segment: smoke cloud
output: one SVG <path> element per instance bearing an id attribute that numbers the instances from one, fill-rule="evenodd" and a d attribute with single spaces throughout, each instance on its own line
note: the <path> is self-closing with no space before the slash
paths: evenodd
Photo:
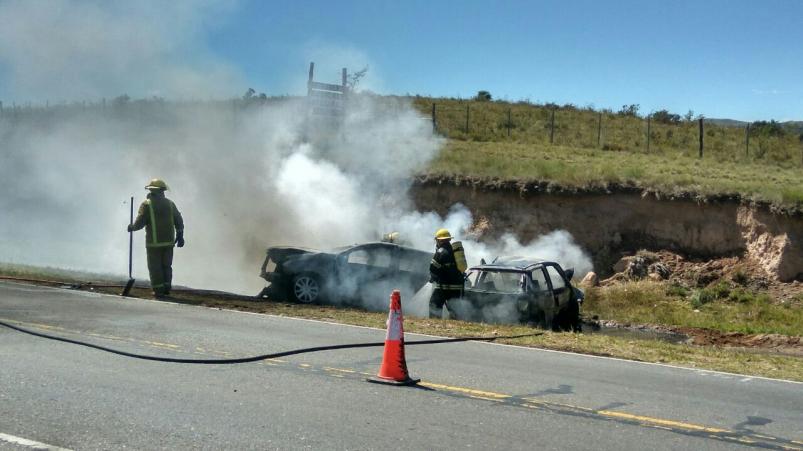
<path id="1" fill-rule="evenodd" d="M 463 242 L 470 265 L 502 255 L 534 256 L 556 260 L 582 274 L 591 268 L 590 260 L 566 232 L 558 231 L 525 244 L 508 234 L 490 242 L 470 234 L 475 221 L 467 207 L 456 204 L 444 218 L 433 212 L 418 212 L 407 195 L 413 174 L 425 168 L 440 151 L 444 140 L 433 134 L 431 124 L 404 99 L 354 95 L 337 127 L 316 126 L 302 98 L 271 99 L 267 103 L 235 101 L 170 102 L 120 99 L 88 105 L 73 104 L 47 108 L 4 109 L 0 114 L 0 234 L 0 261 L 44 265 L 122 275 L 127 269 L 129 196 L 135 195 L 135 207 L 144 199 L 144 185 L 153 177 L 163 177 L 171 187 L 168 197 L 175 201 L 185 218 L 187 247 L 175 250 L 174 283 L 255 295 L 265 284 L 257 275 L 267 246 L 290 245 L 324 249 L 377 239 L 384 233 L 396 231 L 414 248 L 433 251 L 432 232 L 444 226 Z M 184 98 L 222 97 L 243 79 L 237 71 L 195 44 L 211 17 L 227 12 L 231 2 L 139 2 L 107 3 L 33 0 L 0 2 L 0 65 L 15 99 L 39 100 L 59 98 L 81 100 L 125 92 Z M 146 280 L 144 233 L 136 234 L 134 253 L 135 278 Z M 384 287 L 366 302 L 371 309 L 387 308 L 387 292 Z M 411 305 L 414 314 L 426 315 L 426 309 Z M 42 40 L 57 30 L 59 39 Z M 192 59 L 175 57 L 190 52 Z"/>
<path id="2" fill-rule="evenodd" d="M 230 95 L 234 86 L 239 93 L 244 83 L 238 70 L 217 57 L 204 46 L 204 34 L 225 19 L 236 3 L 229 0 L 119 1 L 35 0 L 7 0 L 0 3 L 0 73 L 3 86 L 0 90 L 1 97 L 19 102 L 45 102 L 78 101 L 118 96 L 124 93 L 139 97 L 206 98 Z"/>

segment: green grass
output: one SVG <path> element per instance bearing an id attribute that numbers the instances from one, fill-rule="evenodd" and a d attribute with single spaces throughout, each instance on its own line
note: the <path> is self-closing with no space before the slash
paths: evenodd
<path id="1" fill-rule="evenodd" d="M 66 269 L 55 267 L 44 267 L 29 265 L 0 262 L 0 275 L 28 279 L 37 279 L 61 282 L 89 281 L 100 282 L 119 282 L 121 277 L 108 274 L 102 274 Z"/>
<path id="2" fill-rule="evenodd" d="M 803 139 L 798 130 L 788 129 L 783 136 L 750 136 L 749 150 L 745 150 L 745 132 L 743 128 L 704 124 L 704 158 L 698 158 L 699 132 L 697 121 L 682 121 L 676 124 L 663 124 L 652 121 L 650 125 L 650 148 L 647 152 L 647 127 L 645 118 L 615 114 L 570 106 L 558 107 L 555 111 L 554 140 L 550 143 L 551 110 L 548 106 L 525 103 L 489 102 L 421 97 L 412 97 L 413 104 L 424 115 L 431 116 L 433 102 L 436 106 L 437 132 L 448 138 L 446 148 L 425 172 L 435 175 L 546 182 L 574 188 L 606 187 L 612 184 L 624 184 L 668 194 L 685 193 L 703 196 L 736 195 L 745 200 L 766 202 L 793 210 L 803 210 Z M 469 110 L 469 123 L 466 131 L 466 106 Z M 598 138 L 600 113 L 602 117 L 602 128 Z"/>
<path id="3" fill-rule="evenodd" d="M 702 196 L 725 195 L 737 195 L 748 200 L 764 201 L 798 209 L 803 208 L 803 171 L 799 168 L 784 168 L 764 162 L 746 162 L 722 161 L 662 153 L 612 152 L 595 149 L 503 142 L 481 142 L 450 140 L 443 151 L 427 170 L 428 175 L 459 176 L 471 176 L 489 179 L 539 181 L 552 182 L 562 186 L 587 189 L 602 188 L 615 184 L 622 184 L 645 189 L 653 189 L 666 194 L 694 193 Z"/>
<path id="4" fill-rule="evenodd" d="M 424 115 L 430 116 L 435 103 L 437 132 L 453 140 L 483 142 L 498 142 L 528 144 L 550 144 L 551 117 L 554 106 L 526 103 L 494 102 L 421 97 L 413 97 L 413 104 Z M 554 122 L 553 145 L 574 148 L 594 148 L 630 152 L 647 152 L 647 122 L 645 118 L 598 111 L 591 108 L 580 108 L 570 105 L 554 108 Z M 802 162 L 800 131 L 789 128 L 783 136 L 772 136 L 752 133 L 746 150 L 745 129 L 741 127 L 729 127 L 706 123 L 704 127 L 704 157 L 719 161 L 743 162 L 760 161 L 783 167 L 801 167 Z M 696 120 L 667 124 L 650 121 L 650 153 L 689 156 L 697 157 L 699 150 L 699 127 Z M 466 107 L 469 111 L 468 131 L 466 129 Z"/>
<path id="5" fill-rule="evenodd" d="M 793 336 L 803 336 L 803 302 L 782 303 L 773 302 L 767 294 L 758 294 L 739 287 L 734 288 L 723 282 L 715 286 L 699 290 L 691 290 L 664 282 L 640 281 L 588 290 L 583 308 L 585 315 L 597 315 L 602 318 L 620 322 L 701 328 L 727 332 L 740 332 L 748 334 L 771 333 Z"/>

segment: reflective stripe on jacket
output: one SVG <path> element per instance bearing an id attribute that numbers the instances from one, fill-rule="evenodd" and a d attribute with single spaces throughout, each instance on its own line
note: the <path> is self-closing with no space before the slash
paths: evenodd
<path id="1" fill-rule="evenodd" d="M 443 246 L 436 249 L 430 264 L 430 279 L 436 289 L 449 290 L 459 290 L 463 289 L 464 278 L 463 273 L 458 270 L 451 246 Z"/>
<path id="2" fill-rule="evenodd" d="M 182 216 L 173 202 L 165 197 L 163 193 L 151 193 L 145 201 L 140 206 L 136 220 L 134 222 L 133 230 L 146 229 L 146 247 L 166 247 L 174 245 L 176 237 L 176 231 L 183 231 L 184 226 Z"/>
<path id="3" fill-rule="evenodd" d="M 465 285 L 461 284 L 458 285 L 454 284 L 450 284 L 434 283 L 434 288 L 442 290 L 448 290 L 459 291 L 463 289 Z"/>

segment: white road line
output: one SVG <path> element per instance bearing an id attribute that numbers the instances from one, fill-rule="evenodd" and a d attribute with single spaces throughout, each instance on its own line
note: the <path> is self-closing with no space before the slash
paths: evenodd
<path id="1" fill-rule="evenodd" d="M 69 449 L 51 445 L 27 439 L 6 434 L 0 433 L 0 441 L 3 441 L 17 445 L 23 446 L 38 450 L 57 451 L 71 451 Z"/>

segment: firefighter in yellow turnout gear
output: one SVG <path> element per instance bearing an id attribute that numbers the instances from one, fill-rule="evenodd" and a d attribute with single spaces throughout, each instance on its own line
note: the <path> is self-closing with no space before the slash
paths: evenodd
<path id="1" fill-rule="evenodd" d="M 444 304 L 450 312 L 449 301 L 460 298 L 464 284 L 464 266 L 464 258 L 461 245 L 459 250 L 463 265 L 459 265 L 455 257 L 455 251 L 451 242 L 452 238 L 447 229 L 440 229 L 435 233 L 436 249 L 430 264 L 430 281 L 433 285 L 433 291 L 429 303 L 429 318 L 441 318 Z"/>
<path id="2" fill-rule="evenodd" d="M 172 265 L 174 245 L 184 247 L 184 239 L 183 235 L 184 225 L 182 217 L 175 204 L 170 200 L 166 198 L 164 192 L 169 189 L 167 185 L 162 179 L 153 179 L 145 188 L 150 191 L 146 199 L 139 208 L 137 216 L 133 223 L 127 227 L 129 232 L 146 228 L 146 245 L 147 261 L 152 289 L 156 298 L 170 295 L 172 277 Z"/>

